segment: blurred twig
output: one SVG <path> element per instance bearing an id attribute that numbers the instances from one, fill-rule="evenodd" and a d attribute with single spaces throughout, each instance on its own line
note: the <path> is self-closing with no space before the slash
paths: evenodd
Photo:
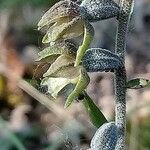
<path id="1" fill-rule="evenodd" d="M 37 90 L 27 82 L 24 80 L 20 79 L 18 83 L 18 86 L 24 91 L 34 98 L 46 107 L 56 115 L 60 118 L 64 118 L 65 116 L 66 120 L 68 118 L 72 118 L 71 115 L 68 114 L 66 110 L 61 107 L 44 95 Z"/>
<path id="2" fill-rule="evenodd" d="M 20 88 L 34 98 L 43 105 L 47 108 L 58 117 L 61 119 L 72 119 L 72 117 L 65 109 L 54 102 L 48 98 L 48 97 L 41 93 L 32 86 L 26 81 L 22 79 L 14 74 L 13 75 L 13 71 L 9 69 L 4 65 L 0 63 L 0 74 L 2 74 L 9 79 L 13 79 L 18 87 Z"/>

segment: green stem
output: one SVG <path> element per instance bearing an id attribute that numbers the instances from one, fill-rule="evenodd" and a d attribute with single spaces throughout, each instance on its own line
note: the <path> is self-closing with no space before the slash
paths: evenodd
<path id="1" fill-rule="evenodd" d="M 118 138 L 116 146 L 116 150 L 125 150 L 125 142 L 126 124 L 126 72 L 125 68 L 121 68 L 120 70 L 116 70 L 115 73 L 115 88 L 116 102 L 115 107 L 116 113 L 115 117 L 116 124 L 118 128 Z M 130 17 L 130 16 L 132 9 L 133 0 L 121 0 L 120 12 L 119 14 L 118 23 L 117 36 L 116 41 L 116 45 L 115 52 L 120 55 L 124 63 L 125 61 L 126 43 L 128 28 Z"/>
<path id="2" fill-rule="evenodd" d="M 93 38 L 94 30 L 92 26 L 88 23 L 86 23 L 84 27 L 84 38 L 81 46 L 79 46 L 79 50 L 78 48 L 76 59 L 74 67 L 75 66 L 79 66 L 82 59 L 86 51 L 90 45 L 91 42 Z"/>

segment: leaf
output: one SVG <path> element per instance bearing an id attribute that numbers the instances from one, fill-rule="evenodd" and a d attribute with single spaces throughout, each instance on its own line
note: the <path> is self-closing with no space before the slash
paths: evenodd
<path id="1" fill-rule="evenodd" d="M 78 97 L 84 90 L 88 85 L 90 81 L 90 79 L 85 69 L 83 68 L 81 68 L 80 77 L 79 75 L 78 81 L 76 85 L 74 90 L 72 92 L 68 97 L 65 104 L 65 108 L 69 107 L 76 98 L 78 98 Z"/>
<path id="2" fill-rule="evenodd" d="M 48 93 L 49 93 L 55 98 L 56 98 L 58 94 L 64 87 L 70 83 L 71 83 L 72 80 L 71 79 L 63 78 L 44 78 L 41 83 L 41 85 L 49 87 L 48 88 Z"/>
<path id="3" fill-rule="evenodd" d="M 49 28 L 46 34 L 43 38 L 42 42 L 45 43 L 47 43 L 55 41 L 61 39 L 61 38 L 66 39 L 70 39 L 76 37 L 77 37 L 83 34 L 84 24 L 82 20 L 81 21 L 81 17 L 71 18 L 67 17 L 65 18 L 59 19 L 59 21 Z"/>
<path id="4" fill-rule="evenodd" d="M 38 26 L 38 30 L 39 30 L 45 26 L 48 26 L 53 23 L 58 21 L 59 19 L 67 17 L 72 17 L 79 16 L 79 6 L 77 4 L 70 1 L 63 0 L 65 1 L 61 1 L 52 6 L 42 17 L 43 18 L 39 21 Z"/>
<path id="5" fill-rule="evenodd" d="M 107 122 L 107 120 L 100 110 L 93 101 L 87 94 L 88 93 L 84 92 L 84 100 L 82 102 L 86 110 L 89 115 L 90 119 L 93 124 L 94 125 L 98 128 L 103 125 L 103 124 Z"/>
<path id="6" fill-rule="evenodd" d="M 146 79 L 139 78 L 135 79 L 128 81 L 126 87 L 130 89 L 138 89 L 146 87 L 150 87 L 150 80 Z"/>
<path id="7" fill-rule="evenodd" d="M 73 66 L 75 60 L 76 59 L 67 55 L 62 55 L 60 56 L 56 59 L 56 60 L 50 67 L 47 71 L 43 76 L 44 77 L 50 76 L 54 76 L 55 74 L 56 73 L 62 69 L 66 67 Z"/>
<path id="8" fill-rule="evenodd" d="M 84 56 L 83 61 L 82 60 L 83 65 L 89 73 L 90 72 L 107 71 L 109 71 L 123 67 L 123 64 L 121 58 L 119 58 L 119 56 L 107 50 L 99 48 L 91 48 L 93 49 L 89 49 Z"/>
<path id="9" fill-rule="evenodd" d="M 114 122 L 108 122 L 110 123 L 106 123 L 101 126 L 96 132 L 94 136 L 91 141 L 91 150 L 115 150 L 115 148 L 117 141 L 117 127 Z"/>
<path id="10" fill-rule="evenodd" d="M 51 56 L 52 57 L 51 59 L 56 56 L 56 57 L 62 54 L 74 55 L 75 57 L 76 50 L 77 50 L 74 44 L 70 42 L 66 41 L 60 41 L 58 42 L 57 42 L 52 45 L 51 45 L 40 52 L 38 53 L 39 57 L 37 61 L 41 61 L 42 59 L 46 60 L 45 59 Z"/>

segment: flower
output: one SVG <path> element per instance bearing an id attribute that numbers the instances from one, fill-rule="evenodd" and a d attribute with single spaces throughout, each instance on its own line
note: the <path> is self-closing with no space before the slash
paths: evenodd
<path id="1" fill-rule="evenodd" d="M 44 43 L 48 43 L 62 39 L 70 39 L 82 35 L 84 31 L 84 27 L 85 21 L 82 17 L 80 13 L 80 6 L 72 1 L 65 0 L 57 3 L 53 6 L 44 14 L 42 18 L 39 22 L 38 25 L 38 29 L 40 30 L 44 28 L 46 28 L 47 31 L 45 36 L 44 37 L 42 42 Z"/>

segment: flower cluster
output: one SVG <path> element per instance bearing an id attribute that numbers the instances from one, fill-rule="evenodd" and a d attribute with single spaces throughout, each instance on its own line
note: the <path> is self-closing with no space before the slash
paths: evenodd
<path id="1" fill-rule="evenodd" d="M 73 84 L 74 88 L 71 93 L 68 97 L 65 106 L 67 107 L 76 99 L 77 99 L 82 92 L 87 86 L 89 82 L 89 78 L 87 73 L 85 69 L 80 65 L 79 64 L 75 66 L 77 47 L 70 41 L 67 39 L 71 39 L 80 36 L 84 33 L 84 29 L 87 25 L 88 23 L 81 17 L 80 13 L 80 9 L 79 5 L 73 2 L 69 1 L 60 1 L 52 7 L 44 14 L 42 18 L 39 22 L 38 25 L 38 29 L 40 30 L 44 29 L 46 30 L 46 34 L 43 38 L 42 42 L 45 43 L 49 43 L 50 46 L 49 46 L 39 53 L 39 57 L 38 61 L 43 62 L 47 62 L 50 64 L 47 69 L 47 70 L 43 75 L 44 78 L 41 83 L 43 85 L 47 85 L 48 87 L 48 91 L 52 96 L 56 98 L 58 94 L 65 86 L 69 84 Z"/>
<path id="2" fill-rule="evenodd" d="M 43 76 L 44 78 L 41 84 L 48 86 L 48 92 L 55 98 L 63 88 L 70 83 L 74 85 L 74 89 L 68 97 L 65 106 L 68 107 L 73 101 L 79 97 L 86 88 L 90 80 L 87 73 L 85 68 L 82 65 L 82 60 L 92 40 L 94 34 L 94 30 L 90 22 L 97 20 L 94 18 L 99 18 L 99 20 L 110 18 L 115 16 L 118 11 L 117 5 L 111 2 L 104 1 L 104 0 L 95 3 L 95 4 L 101 6 L 95 13 L 96 16 L 91 20 L 93 14 L 90 13 L 94 11 L 87 5 L 93 4 L 92 5 L 92 8 L 94 8 L 94 4 L 92 1 L 89 1 L 89 4 L 84 0 L 80 6 L 78 4 L 69 0 L 64 0 L 57 3 L 48 10 L 42 17 L 38 24 L 38 29 L 47 32 L 43 38 L 42 42 L 50 45 L 39 53 L 39 61 L 43 63 L 50 63 L 46 66 L 47 70 Z M 75 45 L 71 42 L 67 40 L 80 36 L 84 34 L 82 45 L 77 49 Z M 109 11 L 109 16 L 107 9 L 110 3 L 115 6 L 114 7 L 113 11 Z M 101 13 L 104 16 L 100 16 Z"/>
<path id="3" fill-rule="evenodd" d="M 113 0 L 83 0 L 81 4 L 79 5 L 76 3 L 69 0 L 64 0 L 57 3 L 46 12 L 41 19 L 38 24 L 38 29 L 47 32 L 43 38 L 42 42 L 48 44 L 48 47 L 43 50 L 39 53 L 39 57 L 38 61 L 49 65 L 46 65 L 46 71 L 43 75 L 42 85 L 46 85 L 48 87 L 48 91 L 55 99 L 60 91 L 65 88 L 68 84 L 72 84 L 72 91 L 68 94 L 66 102 L 64 107 L 67 107 L 71 105 L 73 101 L 77 99 L 82 101 L 86 108 L 93 123 L 98 127 L 100 127 L 93 138 L 91 144 L 91 149 L 94 150 L 115 150 L 125 149 L 125 110 L 126 76 L 124 62 L 124 58 L 125 44 L 128 25 L 128 20 L 129 20 L 132 8 L 133 0 L 121 0 L 121 4 L 120 8 Z M 98 71 L 111 71 L 115 73 L 116 78 L 115 82 L 116 84 L 115 88 L 116 94 L 116 118 L 115 122 L 107 123 L 103 125 L 101 123 L 105 123 L 107 121 L 98 108 L 88 96 L 85 90 L 89 83 L 90 79 L 87 72 L 96 72 Z M 99 21 L 105 19 L 111 18 L 115 16 L 118 20 L 118 27 L 116 43 L 116 52 L 114 53 L 109 50 L 104 49 L 100 48 L 94 48 L 88 49 L 94 35 L 94 29 L 90 23 L 95 21 Z M 77 48 L 71 41 L 73 39 L 82 35 L 83 35 L 83 40 L 81 45 Z"/>

